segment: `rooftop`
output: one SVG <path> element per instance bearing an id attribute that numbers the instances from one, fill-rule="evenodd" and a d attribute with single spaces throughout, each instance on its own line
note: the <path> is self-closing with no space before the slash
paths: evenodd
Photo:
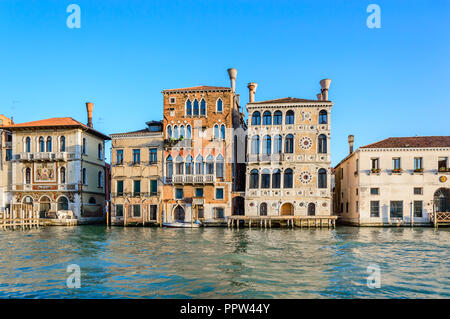
<path id="1" fill-rule="evenodd" d="M 418 148 L 441 147 L 450 147 L 450 136 L 417 136 L 415 137 L 391 137 L 378 142 L 374 143 L 360 147 L 364 149 L 369 148 Z"/>
<path id="2" fill-rule="evenodd" d="M 175 89 L 171 89 L 163 90 L 162 93 L 177 92 L 195 92 L 214 91 L 231 91 L 231 88 L 229 87 L 209 86 L 194 86 L 196 87 L 179 88 Z"/>
<path id="3" fill-rule="evenodd" d="M 331 102 L 329 101 L 323 101 L 307 99 L 303 99 L 291 97 L 284 97 L 286 98 L 273 99 L 271 100 L 261 101 L 250 103 L 248 104 L 270 104 L 289 103 L 316 103 Z"/>

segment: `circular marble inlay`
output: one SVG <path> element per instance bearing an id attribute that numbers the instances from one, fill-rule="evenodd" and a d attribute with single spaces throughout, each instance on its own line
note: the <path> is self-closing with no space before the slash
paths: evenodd
<path id="1" fill-rule="evenodd" d="M 305 184 L 306 184 L 310 182 L 311 182 L 312 176 L 309 172 L 308 172 L 305 171 L 300 173 L 300 181 Z"/>
<path id="2" fill-rule="evenodd" d="M 301 138 L 299 142 L 300 143 L 300 147 L 305 150 L 311 148 L 312 146 L 312 139 L 309 137 L 305 136 Z"/>

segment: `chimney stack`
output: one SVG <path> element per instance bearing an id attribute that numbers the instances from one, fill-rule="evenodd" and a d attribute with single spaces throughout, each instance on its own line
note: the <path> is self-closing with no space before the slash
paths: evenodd
<path id="1" fill-rule="evenodd" d="M 235 93 L 235 86 L 237 73 L 237 69 L 233 68 L 229 68 L 227 71 L 230 79 L 232 92 Z"/>
<path id="2" fill-rule="evenodd" d="M 328 91 L 331 81 L 330 79 L 324 79 L 320 81 L 322 97 L 323 102 L 324 101 L 328 101 Z"/>
<path id="3" fill-rule="evenodd" d="M 353 153 L 354 143 L 354 135 L 350 135 L 348 136 L 349 150 L 349 154 L 352 154 Z"/>
<path id="4" fill-rule="evenodd" d="M 93 108 L 93 103 L 89 102 L 86 102 L 86 107 L 87 111 L 88 121 L 87 126 L 91 128 L 93 128 L 92 118 Z"/>
<path id="5" fill-rule="evenodd" d="M 253 103 L 255 100 L 255 95 L 256 89 L 258 85 L 256 82 L 249 82 L 247 88 L 248 86 L 249 92 L 249 103 Z"/>
<path id="6" fill-rule="evenodd" d="M 320 101 L 322 100 L 322 93 L 318 93 L 320 94 L 317 94 L 317 100 Z"/>

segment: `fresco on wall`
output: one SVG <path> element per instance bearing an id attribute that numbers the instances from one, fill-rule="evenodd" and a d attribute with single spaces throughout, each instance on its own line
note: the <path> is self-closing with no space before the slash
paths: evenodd
<path id="1" fill-rule="evenodd" d="M 56 164 L 54 163 L 35 163 L 34 166 L 34 170 L 35 182 L 56 182 Z"/>

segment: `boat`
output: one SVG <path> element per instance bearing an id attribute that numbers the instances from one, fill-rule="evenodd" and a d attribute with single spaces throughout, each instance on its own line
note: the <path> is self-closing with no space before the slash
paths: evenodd
<path id="1" fill-rule="evenodd" d="M 164 222 L 161 224 L 165 227 L 174 228 L 198 228 L 202 225 L 201 224 L 199 221 L 193 222 L 195 223 L 180 221 L 176 221 L 172 222 Z"/>

